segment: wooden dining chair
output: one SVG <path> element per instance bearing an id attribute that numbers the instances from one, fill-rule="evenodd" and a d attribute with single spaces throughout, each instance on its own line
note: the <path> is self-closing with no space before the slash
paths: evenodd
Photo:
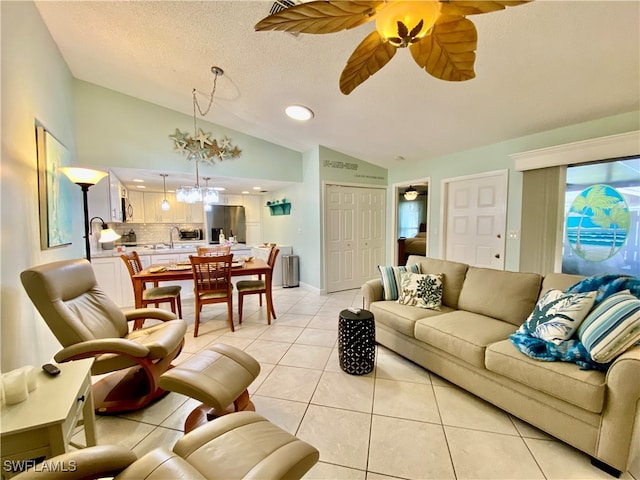
<path id="1" fill-rule="evenodd" d="M 242 323 L 243 300 L 245 295 L 255 294 L 259 294 L 259 305 L 262 306 L 262 294 L 267 294 L 267 289 L 266 280 L 263 280 L 261 274 L 257 280 L 242 280 L 237 282 L 236 287 L 238 291 L 239 315 L 239 323 Z M 279 248 L 273 247 L 270 252 L 267 262 L 273 272 L 277 256 L 279 252 Z M 276 319 L 275 309 L 271 300 L 271 313 L 274 319 Z M 271 274 L 271 279 L 274 277 Z"/>
<path id="2" fill-rule="evenodd" d="M 189 256 L 191 262 L 194 281 L 195 310 L 194 337 L 197 337 L 200 323 L 200 315 L 203 305 L 207 304 L 222 303 L 227 303 L 229 323 L 232 333 L 234 330 L 232 300 L 233 285 L 231 281 L 231 272 L 233 255 L 209 256 L 193 256 Z"/>
<path id="3" fill-rule="evenodd" d="M 176 315 L 176 305 L 178 318 L 182 318 L 181 299 L 180 294 L 182 288 L 178 285 L 158 286 L 156 281 L 153 288 L 144 286 L 142 302 L 142 307 L 146 307 L 153 304 L 157 309 L 160 303 L 170 303 L 171 311 Z M 142 264 L 138 252 L 134 251 L 120 256 L 125 263 L 131 278 L 137 273 L 143 270 Z"/>
<path id="4" fill-rule="evenodd" d="M 231 247 L 227 245 L 213 245 L 215 246 L 197 247 L 197 256 L 210 256 L 229 255 L 231 252 Z"/>

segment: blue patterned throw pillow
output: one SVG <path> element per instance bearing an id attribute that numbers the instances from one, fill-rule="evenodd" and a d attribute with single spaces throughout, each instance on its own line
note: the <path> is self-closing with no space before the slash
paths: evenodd
<path id="1" fill-rule="evenodd" d="M 408 266 L 378 266 L 381 276 L 384 295 L 384 300 L 397 300 L 399 296 L 399 292 L 398 287 L 400 283 L 400 273 L 405 272 L 420 273 L 419 266 L 418 264 L 413 264 Z"/>
<path id="2" fill-rule="evenodd" d="M 571 338 L 587 315 L 595 300 L 596 292 L 591 292 L 572 294 L 553 289 L 549 291 L 539 300 L 531 314 L 519 329 L 517 333 L 527 333 L 532 336 L 557 345 Z"/>
<path id="3" fill-rule="evenodd" d="M 631 294 L 628 289 L 604 299 L 584 320 L 578 331 L 578 336 L 594 361 L 601 363 L 610 362 L 640 340 L 640 300 Z"/>

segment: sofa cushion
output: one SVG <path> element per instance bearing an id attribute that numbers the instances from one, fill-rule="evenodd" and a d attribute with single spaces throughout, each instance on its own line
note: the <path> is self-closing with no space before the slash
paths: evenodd
<path id="1" fill-rule="evenodd" d="M 468 267 L 467 264 L 456 262 L 429 258 L 421 256 L 410 256 L 406 264 L 419 264 L 421 273 L 426 274 L 443 274 L 443 293 L 442 304 L 457 310 L 458 306 L 458 301 Z"/>
<path id="2" fill-rule="evenodd" d="M 400 282 L 398 303 L 405 305 L 415 306 L 421 308 L 439 311 L 442 301 L 442 293 L 443 289 L 442 278 L 443 274 L 419 274 L 407 272 L 402 272 L 400 276 Z"/>
<path id="3" fill-rule="evenodd" d="M 380 272 L 383 289 L 383 300 L 397 300 L 398 296 L 400 280 L 400 273 L 408 271 L 414 273 L 420 273 L 419 265 L 395 266 L 380 266 L 379 264 L 378 268 Z"/>
<path id="4" fill-rule="evenodd" d="M 488 370 L 504 376 L 540 391 L 548 394 L 594 413 L 600 413 L 603 407 L 605 395 L 605 373 L 594 370 L 581 370 L 576 364 L 564 362 L 547 362 L 535 360 L 519 352 L 508 339 L 491 345 L 487 348 L 485 365 Z"/>
<path id="5" fill-rule="evenodd" d="M 578 330 L 578 336 L 594 361 L 601 363 L 610 362 L 640 340 L 640 300 L 631 294 L 628 289 L 606 298 L 589 313 Z M 596 292 L 590 292 L 595 296 Z"/>
<path id="6" fill-rule="evenodd" d="M 415 338 L 444 351 L 480 368 L 484 368 L 485 358 L 485 350 L 488 345 L 507 338 L 514 331 L 515 327 L 508 323 L 485 316 L 469 312 L 460 310 L 445 314 L 421 319 L 415 323 Z"/>
<path id="7" fill-rule="evenodd" d="M 521 332 L 557 345 L 571 338 L 587 315 L 594 303 L 596 292 L 590 292 L 575 294 L 565 293 L 560 290 L 552 289 L 547 292 L 537 303 L 533 311 L 517 331 Z"/>
<path id="8" fill-rule="evenodd" d="M 458 305 L 460 309 L 484 315 L 508 322 L 519 327 L 533 310 L 536 303 L 542 278 L 539 274 L 514 272 L 474 267 L 469 267 L 460 295 Z"/>
<path id="9" fill-rule="evenodd" d="M 369 310 L 373 313 L 375 321 L 383 324 L 409 337 L 414 337 L 414 328 L 416 321 L 429 316 L 438 315 L 453 311 L 450 307 L 442 306 L 440 312 L 435 310 L 423 309 L 400 304 L 395 301 L 377 301 L 370 304 Z"/>

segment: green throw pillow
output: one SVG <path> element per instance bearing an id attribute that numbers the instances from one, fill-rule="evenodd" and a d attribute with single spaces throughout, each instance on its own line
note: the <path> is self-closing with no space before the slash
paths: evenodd
<path id="1" fill-rule="evenodd" d="M 400 275 L 400 290 L 397 302 L 401 304 L 439 311 L 441 310 L 443 285 L 443 274 L 420 274 L 405 272 Z"/>
<path id="2" fill-rule="evenodd" d="M 410 271 L 408 272 L 418 273 L 420 272 L 418 263 L 407 266 L 378 266 L 379 271 L 380 271 L 384 295 L 384 300 L 398 300 L 398 287 L 400 283 L 400 273 Z"/>

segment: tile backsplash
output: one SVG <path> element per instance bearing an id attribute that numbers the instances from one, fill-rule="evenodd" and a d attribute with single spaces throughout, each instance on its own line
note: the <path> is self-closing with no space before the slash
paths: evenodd
<path id="1" fill-rule="evenodd" d="M 136 235 L 136 243 L 140 245 L 162 243 L 168 243 L 170 236 L 170 230 L 174 225 L 181 229 L 190 229 L 203 228 L 203 223 L 197 223 L 172 224 L 150 223 L 109 223 L 109 226 L 115 230 L 120 235 L 128 233 L 132 230 Z M 179 241 L 178 234 L 175 230 L 173 234 L 173 241 Z"/>

